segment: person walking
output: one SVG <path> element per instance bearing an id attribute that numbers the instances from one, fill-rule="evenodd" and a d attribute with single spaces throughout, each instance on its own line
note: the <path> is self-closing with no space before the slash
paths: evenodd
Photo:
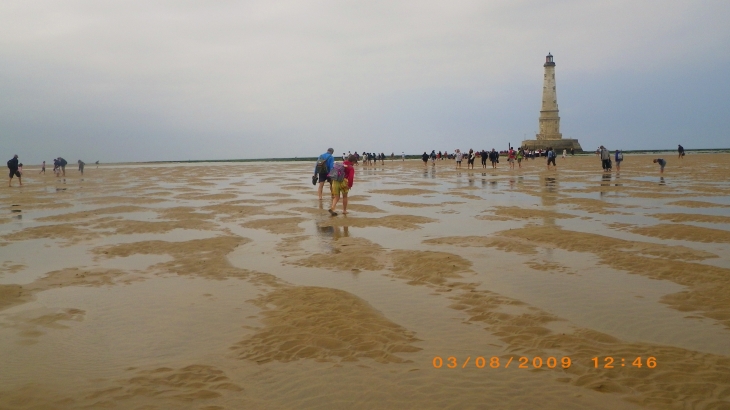
<path id="1" fill-rule="evenodd" d="M 547 149 L 546 155 L 547 159 L 547 167 L 549 171 L 551 162 L 552 164 L 556 169 L 556 153 L 552 146 Z"/>
<path id="2" fill-rule="evenodd" d="M 81 174 L 82 176 L 84 172 L 84 168 L 85 164 L 83 161 L 79 160 L 78 159 L 78 164 L 79 168 L 78 168 Z"/>
<path id="3" fill-rule="evenodd" d="M 315 166 L 313 178 L 313 182 L 318 179 L 319 184 L 318 189 L 318 196 L 319 200 L 323 200 L 323 187 L 325 182 L 329 182 L 332 188 L 332 183 L 328 176 L 330 171 L 334 165 L 334 156 L 333 158 L 334 149 L 329 147 L 327 151 L 319 156 Z"/>
<path id="4" fill-rule="evenodd" d="M 496 164 L 498 163 L 499 154 L 494 148 L 490 151 L 489 156 L 489 158 L 493 169 L 495 169 L 497 168 Z"/>
<path id="5" fill-rule="evenodd" d="M 480 156 L 483 170 L 484 169 L 488 168 L 487 167 L 488 152 L 487 151 L 483 149 L 480 153 Z"/>
<path id="6" fill-rule="evenodd" d="M 22 186 L 22 175 L 19 169 L 19 165 L 18 156 L 16 153 L 12 159 L 8 160 L 7 164 L 9 171 L 9 187 L 13 186 L 12 185 L 12 179 L 17 176 L 19 182 L 19 186 Z"/>
<path id="7" fill-rule="evenodd" d="M 602 167 L 604 171 L 610 171 L 611 169 L 611 164 L 610 153 L 605 147 L 601 145 L 599 149 L 600 158 L 602 162 Z"/>
<path id="8" fill-rule="evenodd" d="M 460 150 L 456 148 L 454 156 L 455 154 L 456 167 L 457 169 L 461 168 L 462 156 L 462 154 Z"/>
<path id="9" fill-rule="evenodd" d="M 469 151 L 468 158 L 468 162 L 467 169 L 472 168 L 470 169 L 474 169 L 474 163 L 476 154 L 475 153 L 473 149 L 470 149 Z"/>
<path id="10" fill-rule="evenodd" d="M 331 207 L 328 211 L 333 216 L 337 216 L 336 207 L 342 194 L 343 215 L 347 214 L 348 196 L 348 192 L 353 187 L 355 171 L 353 164 L 355 157 L 351 156 L 340 164 L 335 164 L 329 176 L 332 181 L 332 192 L 333 194 Z"/>
<path id="11" fill-rule="evenodd" d="M 509 151 L 508 152 L 508 161 L 510 169 L 514 169 L 514 163 L 516 158 L 516 154 L 513 148 L 510 147 Z"/>
<path id="12" fill-rule="evenodd" d="M 40 172 L 39 173 L 40 175 L 41 173 L 45 175 L 46 167 L 46 161 L 43 161 L 42 166 L 42 168 Z"/>
<path id="13" fill-rule="evenodd" d="M 682 145 L 678 145 L 678 159 L 682 160 L 685 154 L 684 149 Z"/>
<path id="14" fill-rule="evenodd" d="M 425 167 L 427 167 L 428 163 L 429 156 L 425 150 L 422 156 L 422 160 L 424 164 Z"/>
<path id="15" fill-rule="evenodd" d="M 525 156 L 524 150 L 522 147 L 518 150 L 516 158 L 518 164 L 518 168 L 521 168 L 521 164 L 522 160 Z"/>
<path id="16" fill-rule="evenodd" d="M 616 150 L 615 153 L 615 160 L 617 168 L 617 173 L 621 172 L 620 171 L 620 167 L 621 163 L 623 160 L 623 155 L 621 150 Z"/>

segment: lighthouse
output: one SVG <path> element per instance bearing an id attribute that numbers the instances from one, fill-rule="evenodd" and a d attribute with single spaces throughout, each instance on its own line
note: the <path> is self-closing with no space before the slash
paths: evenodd
<path id="1" fill-rule="evenodd" d="M 522 146 L 528 149 L 546 149 L 551 147 L 557 150 L 572 149 L 581 153 L 582 149 L 577 139 L 563 139 L 560 130 L 560 119 L 557 98 L 555 71 L 556 62 L 555 64 L 553 54 L 549 53 L 545 58 L 542 96 L 542 100 L 540 114 L 538 121 L 539 131 L 534 140 L 527 140 L 523 141 Z"/>
<path id="2" fill-rule="evenodd" d="M 539 134 L 535 135 L 537 140 L 558 140 L 563 138 L 560 132 L 560 120 L 557 99 L 555 73 L 555 64 L 553 57 L 550 53 L 546 57 L 546 61 L 544 65 L 544 77 L 543 84 L 542 103 L 539 120 Z"/>

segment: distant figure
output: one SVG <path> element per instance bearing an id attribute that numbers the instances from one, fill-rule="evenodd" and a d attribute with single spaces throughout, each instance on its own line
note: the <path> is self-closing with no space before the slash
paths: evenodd
<path id="1" fill-rule="evenodd" d="M 429 156 L 425 150 L 422 156 L 422 160 L 424 164 L 424 166 L 428 166 L 427 165 L 429 158 Z"/>
<path id="2" fill-rule="evenodd" d="M 508 152 L 508 161 L 510 168 L 510 169 L 514 169 L 514 163 L 516 158 L 516 154 L 513 148 L 510 148 Z"/>
<path id="3" fill-rule="evenodd" d="M 343 214 L 347 215 L 348 195 L 349 189 L 351 189 L 354 181 L 354 176 L 355 172 L 353 162 L 355 158 L 351 155 L 348 159 L 340 164 L 334 164 L 329 176 L 332 181 L 332 203 L 329 212 L 332 216 L 337 216 L 336 206 L 339 201 L 340 195 L 342 193 Z"/>
<path id="4" fill-rule="evenodd" d="M 46 161 L 43 161 L 42 166 L 42 168 L 40 172 L 39 173 L 40 175 L 41 173 L 45 175 L 45 173 Z"/>
<path id="5" fill-rule="evenodd" d="M 497 166 L 496 165 L 498 162 L 499 154 L 494 148 L 490 151 L 489 156 L 489 158 L 493 169 L 496 169 Z"/>
<path id="6" fill-rule="evenodd" d="M 487 168 L 486 161 L 487 163 L 488 153 L 486 150 L 482 150 L 480 153 L 480 157 L 482 165 L 482 168 L 485 169 Z"/>
<path id="7" fill-rule="evenodd" d="M 99 161 L 98 160 L 94 163 L 96 164 L 96 168 L 98 169 Z"/>
<path id="8" fill-rule="evenodd" d="M 551 162 L 552 164 L 556 169 L 556 154 L 555 150 L 551 147 L 549 147 L 546 154 L 547 158 L 547 165 L 548 171 L 550 167 Z"/>
<path id="9" fill-rule="evenodd" d="M 53 160 L 54 165 L 54 169 L 53 170 L 56 177 L 59 177 L 60 175 L 60 162 L 58 158 L 57 158 Z"/>
<path id="10" fill-rule="evenodd" d="M 564 149 L 562 155 L 562 157 L 564 160 L 567 156 L 567 151 L 568 150 Z"/>
<path id="11" fill-rule="evenodd" d="M 604 146 L 600 146 L 599 148 L 600 152 L 599 152 L 602 163 L 602 167 L 604 171 L 610 171 L 611 169 L 611 164 L 610 153 Z"/>
<path id="12" fill-rule="evenodd" d="M 666 165 L 666 161 L 662 158 L 658 158 L 653 160 L 653 163 L 658 163 L 660 167 L 660 173 L 663 173 L 664 169 Z"/>
<path id="13" fill-rule="evenodd" d="M 68 163 L 67 162 L 64 158 L 60 157 L 58 157 L 59 164 L 61 171 L 62 175 L 65 177 L 65 167 Z"/>
<path id="14" fill-rule="evenodd" d="M 405 155 L 403 151 L 401 155 L 402 157 L 402 161 L 405 161 Z"/>
<path id="15" fill-rule="evenodd" d="M 455 151 L 454 157 L 455 155 L 456 169 L 461 168 L 462 156 L 461 150 L 457 149 Z"/>
<path id="16" fill-rule="evenodd" d="M 7 165 L 9 169 L 9 187 L 13 186 L 12 185 L 12 181 L 13 177 L 18 176 L 19 186 L 22 186 L 22 180 L 21 173 L 19 169 L 18 155 L 16 153 L 12 159 L 8 160 Z"/>
<path id="17" fill-rule="evenodd" d="M 621 150 L 616 150 L 615 153 L 615 160 L 617 168 L 617 173 L 620 172 L 620 167 L 621 163 L 623 160 L 623 155 Z"/>
<path id="18" fill-rule="evenodd" d="M 79 170 L 81 173 L 82 176 L 84 172 L 84 168 L 85 164 L 83 161 L 79 160 L 78 161 Z"/>
<path id="19" fill-rule="evenodd" d="M 685 154 L 684 149 L 682 145 L 678 145 L 678 159 L 683 159 L 683 157 Z"/>
<path id="20" fill-rule="evenodd" d="M 518 168 L 521 168 L 521 163 L 525 155 L 524 149 L 522 147 L 518 150 L 517 155 L 517 157 L 516 157 L 518 165 Z"/>
<path id="21" fill-rule="evenodd" d="M 327 151 L 319 156 L 314 169 L 314 175 L 317 176 L 319 184 L 318 189 L 318 196 L 319 200 L 323 200 L 323 187 L 325 182 L 329 182 L 331 187 L 333 182 L 329 179 L 328 174 L 334 165 L 334 158 L 332 154 L 334 153 L 334 149 L 329 147 Z"/>
<path id="22" fill-rule="evenodd" d="M 432 154 L 431 152 L 430 157 L 432 164 L 432 166 L 435 166 L 435 163 L 437 155 L 435 151 L 436 150 L 432 150 Z"/>

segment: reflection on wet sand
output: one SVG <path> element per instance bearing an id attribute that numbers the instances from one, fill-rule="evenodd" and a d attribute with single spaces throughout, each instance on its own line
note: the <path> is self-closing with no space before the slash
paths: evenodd
<path id="1" fill-rule="evenodd" d="M 525 161 L 520 169 L 458 170 L 450 160 L 423 167 L 421 161 L 397 161 L 358 170 L 348 215 L 331 216 L 309 182 L 310 164 L 290 163 L 288 178 L 272 177 L 257 164 L 206 164 L 188 175 L 180 165 L 101 166 L 78 178 L 29 177 L 23 188 L 0 192 L 0 251 L 0 352 L 0 408 L 480 408 L 488 396 L 490 408 L 602 409 L 728 408 L 730 363 L 730 209 L 727 155 L 692 155 L 660 176 L 647 158 L 627 155 L 620 173 L 602 172 L 594 156 L 559 159 L 558 170 L 546 170 L 541 162 Z"/>

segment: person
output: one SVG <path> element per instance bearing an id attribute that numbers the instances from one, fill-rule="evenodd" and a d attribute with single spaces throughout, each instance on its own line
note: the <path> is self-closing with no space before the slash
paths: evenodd
<path id="1" fill-rule="evenodd" d="M 480 155 L 482 166 L 484 169 L 488 166 L 486 164 L 488 157 L 488 153 L 487 151 L 483 149 L 480 154 Z"/>
<path id="2" fill-rule="evenodd" d="M 58 158 L 55 158 L 53 161 L 54 167 L 53 171 L 54 171 L 55 176 L 58 177 L 60 176 L 60 164 Z"/>
<path id="3" fill-rule="evenodd" d="M 18 168 L 19 168 L 18 155 L 16 154 L 13 158 L 8 161 L 7 164 L 9 171 L 9 187 L 13 186 L 12 185 L 12 181 L 13 177 L 18 176 L 19 186 L 22 186 L 22 180 L 21 173 Z"/>
<path id="4" fill-rule="evenodd" d="M 402 161 L 405 161 L 405 155 L 403 150 L 401 156 L 402 157 Z"/>
<path id="5" fill-rule="evenodd" d="M 516 154 L 513 148 L 510 147 L 509 151 L 508 152 L 508 161 L 510 168 L 510 169 L 514 169 L 514 164 L 516 156 Z"/>
<path id="6" fill-rule="evenodd" d="M 658 163 L 660 167 L 660 173 L 663 173 L 664 169 L 666 165 L 666 161 L 662 158 L 658 158 L 653 160 L 653 163 Z"/>
<path id="7" fill-rule="evenodd" d="M 58 157 L 59 164 L 62 175 L 65 177 L 65 167 L 68 163 L 67 162 L 64 158 L 60 157 Z"/>
<path id="8" fill-rule="evenodd" d="M 432 154 L 431 152 L 430 157 L 432 164 L 432 166 L 435 166 L 436 157 L 436 153 L 435 150 L 432 150 Z"/>
<path id="9" fill-rule="evenodd" d="M 462 156 L 462 154 L 460 150 L 456 148 L 455 153 L 456 169 L 461 168 Z"/>
<path id="10" fill-rule="evenodd" d="M 45 173 L 46 161 L 43 161 L 42 166 L 42 168 L 40 172 L 39 173 L 40 175 L 41 173 L 45 175 Z"/>
<path id="11" fill-rule="evenodd" d="M 323 200 L 323 187 L 325 182 L 329 182 L 331 187 L 333 182 L 327 177 L 334 164 L 334 156 L 333 158 L 334 148 L 328 148 L 327 152 L 320 155 L 315 166 L 313 180 L 315 179 L 314 176 L 318 177 L 319 186 L 318 187 L 318 196 L 319 200 Z"/>
<path id="12" fill-rule="evenodd" d="M 547 158 L 547 166 L 549 171 L 550 167 L 551 162 L 552 164 L 556 169 L 556 154 L 555 150 L 551 147 L 549 147 L 546 154 Z"/>
<path id="13" fill-rule="evenodd" d="M 342 193 L 342 198 L 343 214 L 347 215 L 348 191 L 353 187 L 355 171 L 353 165 L 354 156 L 350 156 L 347 160 L 333 166 L 330 176 L 332 180 L 332 191 L 333 195 L 332 200 L 332 205 L 328 211 L 333 216 L 337 216 L 336 207 Z"/>
<path id="14" fill-rule="evenodd" d="M 425 150 L 422 156 L 422 160 L 424 164 L 426 167 L 428 162 L 429 156 Z"/>
<path id="15" fill-rule="evenodd" d="M 623 155 L 621 150 L 616 150 L 615 153 L 615 160 L 617 168 L 617 173 L 620 172 L 620 167 L 621 163 L 623 160 Z"/>
<path id="16" fill-rule="evenodd" d="M 562 158 L 565 159 L 567 155 L 567 150 L 565 149 L 563 149 Z"/>
<path id="17" fill-rule="evenodd" d="M 604 171 L 609 171 L 611 170 L 611 166 L 610 153 L 605 147 L 601 145 L 599 148 L 600 152 L 599 152 L 602 163 L 602 167 Z"/>
<path id="18" fill-rule="evenodd" d="M 79 160 L 78 161 L 79 170 L 81 173 L 82 176 L 84 172 L 84 168 L 85 164 L 83 161 Z"/>
<path id="19" fill-rule="evenodd" d="M 516 158 L 518 164 L 518 168 L 521 168 L 521 164 L 522 160 L 525 156 L 524 150 L 522 147 L 518 150 Z"/>
<path id="20" fill-rule="evenodd" d="M 685 155 L 683 146 L 682 145 L 678 145 L 678 159 L 683 159 L 684 154 Z"/>
<path id="21" fill-rule="evenodd" d="M 498 162 L 499 154 L 493 147 L 489 154 L 489 158 L 493 169 L 496 169 L 497 166 L 496 165 Z"/>
<path id="22" fill-rule="evenodd" d="M 468 158 L 468 162 L 467 169 L 468 169 L 471 167 L 472 170 L 474 168 L 475 154 L 473 149 L 470 149 L 469 151 Z"/>

